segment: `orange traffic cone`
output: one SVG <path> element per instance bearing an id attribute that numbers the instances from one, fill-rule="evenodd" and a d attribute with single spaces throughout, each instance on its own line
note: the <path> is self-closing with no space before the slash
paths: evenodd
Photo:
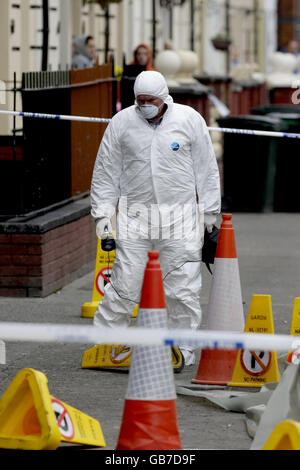
<path id="1" fill-rule="evenodd" d="M 176 394 L 173 373 L 171 354 L 171 349 L 166 346 L 135 346 L 133 351 L 129 375 L 129 379 L 123 414 L 123 417 L 116 450 L 151 450 L 182 449 L 181 445 L 177 422 L 176 401 Z M 137 323 L 137 327 L 150 328 L 167 328 L 167 317 L 161 268 L 158 260 L 159 252 L 149 252 L 149 259 L 145 271 Z"/>
<path id="2" fill-rule="evenodd" d="M 207 330 L 214 330 L 233 331 L 244 332 L 244 316 L 238 263 L 236 251 L 234 231 L 231 220 L 232 214 L 222 214 L 223 221 L 220 228 L 215 260 L 213 276 L 208 306 L 208 319 Z M 202 384 L 225 385 L 231 380 L 235 364 L 238 350 L 213 350 L 202 350 L 197 374 L 192 383 Z"/>

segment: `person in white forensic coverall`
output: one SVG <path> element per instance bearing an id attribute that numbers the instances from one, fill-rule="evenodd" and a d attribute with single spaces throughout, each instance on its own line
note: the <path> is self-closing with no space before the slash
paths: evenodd
<path id="1" fill-rule="evenodd" d="M 148 258 L 148 251 L 154 249 L 160 252 L 159 258 L 163 275 L 165 296 L 169 322 L 169 328 L 198 329 L 201 323 L 200 293 L 201 289 L 201 251 L 204 231 L 199 230 L 204 213 L 204 224 L 210 231 L 220 210 L 220 181 L 218 167 L 206 123 L 199 113 L 189 106 L 174 103 L 163 75 L 155 71 L 145 71 L 138 75 L 134 84 L 135 104 L 114 115 L 105 132 L 100 145 L 94 168 L 91 187 L 91 213 L 96 222 L 96 232 L 99 237 L 103 236 L 105 227 L 112 233 L 112 217 L 117 211 L 116 242 L 116 255 L 109 283 L 105 286 L 104 295 L 94 316 L 94 325 L 107 327 L 128 326 L 134 306 L 139 303 L 145 268 Z M 179 345 L 187 366 L 195 362 L 194 348 L 186 344 Z M 182 214 L 193 214 L 188 219 L 188 230 L 182 230 Z"/>

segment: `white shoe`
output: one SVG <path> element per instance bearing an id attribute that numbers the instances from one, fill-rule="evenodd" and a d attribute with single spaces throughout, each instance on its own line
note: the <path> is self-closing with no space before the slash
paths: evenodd
<path id="1" fill-rule="evenodd" d="M 194 352 L 187 349 L 180 348 L 181 351 L 184 357 L 185 366 L 190 366 L 195 364 L 195 356 Z"/>

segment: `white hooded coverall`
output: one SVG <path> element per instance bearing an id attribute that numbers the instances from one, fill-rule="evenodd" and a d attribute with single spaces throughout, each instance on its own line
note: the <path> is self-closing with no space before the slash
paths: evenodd
<path id="1" fill-rule="evenodd" d="M 91 213 L 94 219 L 113 216 L 117 206 L 116 255 L 109 283 L 105 286 L 103 298 L 99 305 L 94 317 L 94 326 L 128 326 L 134 306 L 139 301 L 145 266 L 148 259 L 148 251 L 154 249 L 160 252 L 159 259 L 163 273 L 165 296 L 170 328 L 198 329 L 201 322 L 200 292 L 201 288 L 201 259 L 202 237 L 195 232 L 195 222 L 191 230 L 179 237 L 173 237 L 176 216 L 171 217 L 161 224 L 170 229 L 171 237 L 165 237 L 154 230 L 157 225 L 154 217 L 149 217 L 151 206 L 158 208 L 156 213 L 163 214 L 166 207 L 180 211 L 184 207 L 189 205 L 197 215 L 199 206 L 205 214 L 218 214 L 220 210 L 220 182 L 217 164 L 207 127 L 204 120 L 199 113 L 189 106 L 174 103 L 164 78 L 159 72 L 147 71 L 140 74 L 136 79 L 134 89 L 135 97 L 142 94 L 155 96 L 163 100 L 167 107 L 160 124 L 154 127 L 143 117 L 137 104 L 131 106 L 117 113 L 112 119 L 105 132 L 100 145 L 94 168 L 91 189 Z M 123 201 L 126 200 L 127 210 L 121 234 L 120 224 Z M 193 350 L 187 345 L 182 345 L 180 349 Z M 126 226 L 126 236 L 124 236 L 124 226 Z"/>

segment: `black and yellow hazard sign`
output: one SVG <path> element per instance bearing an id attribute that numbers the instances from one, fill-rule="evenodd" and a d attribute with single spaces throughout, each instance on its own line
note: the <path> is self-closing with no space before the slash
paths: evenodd
<path id="1" fill-rule="evenodd" d="M 111 252 L 106 252 L 102 250 L 101 245 L 101 238 L 98 239 L 95 267 L 93 287 L 92 300 L 91 302 L 85 302 L 81 307 L 81 317 L 90 318 L 94 318 L 99 303 L 102 299 L 104 295 L 104 288 L 110 281 L 113 265 L 114 261 L 116 257 L 115 250 Z M 132 318 L 136 318 L 138 310 L 138 305 L 135 305 L 133 311 Z"/>
<path id="2" fill-rule="evenodd" d="M 231 381 L 227 384 L 228 386 L 251 387 L 260 387 L 269 382 L 279 382 L 279 374 L 276 351 L 261 351 L 239 350 L 234 369 Z M 274 334 L 274 329 L 272 309 L 271 296 L 267 295 L 253 295 L 245 326 L 244 332 L 251 333 L 257 333 Z"/>
<path id="3" fill-rule="evenodd" d="M 26 368 L 19 371 L 2 396 L 0 402 L 0 448 L 11 449 L 36 450 L 54 450 L 59 447 L 61 441 L 77 444 L 100 447 L 105 447 L 105 441 L 99 421 L 93 418 L 50 395 L 47 378 L 42 372 L 30 368 Z"/>

